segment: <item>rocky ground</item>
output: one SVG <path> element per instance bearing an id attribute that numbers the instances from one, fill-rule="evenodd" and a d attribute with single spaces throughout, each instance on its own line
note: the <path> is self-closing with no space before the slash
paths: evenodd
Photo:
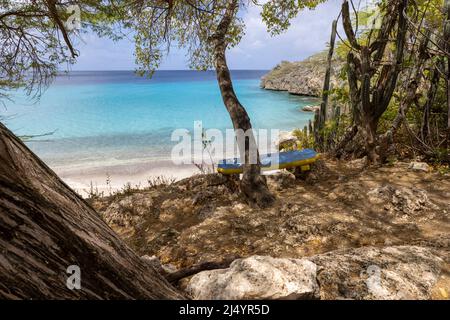
<path id="1" fill-rule="evenodd" d="M 399 162 L 394 165 L 364 169 L 362 161 L 345 162 L 323 159 L 315 167 L 306 180 L 296 180 L 290 173 L 282 172 L 268 178 L 270 189 L 278 196 L 274 207 L 263 210 L 247 206 L 219 175 L 197 176 L 169 185 L 160 185 L 146 190 L 130 191 L 110 197 L 91 200 L 93 205 L 110 226 L 123 237 L 128 244 L 141 255 L 157 256 L 161 262 L 174 268 L 182 268 L 206 261 L 219 261 L 228 257 L 262 257 L 265 263 L 274 264 L 264 259 L 285 258 L 280 272 L 290 270 L 288 260 L 306 260 L 314 264 L 319 272 L 316 278 L 317 286 L 308 282 L 311 293 L 302 288 L 277 297 L 362 298 L 425 298 L 446 299 L 450 293 L 450 219 L 450 176 L 420 167 L 410 168 L 410 164 Z M 217 292 L 217 285 L 211 287 L 212 280 L 222 283 L 220 292 L 224 292 L 224 281 L 216 280 L 229 277 L 214 271 L 206 271 L 193 277 L 188 290 L 193 297 L 215 297 L 212 292 Z M 367 285 L 372 264 L 380 270 L 388 291 Z M 247 288 L 244 294 L 230 293 L 230 297 L 239 298 L 254 297 L 255 293 Z M 211 289 L 206 293 L 203 285 L 201 291 L 195 283 L 203 283 L 202 276 L 208 278 Z M 240 266 L 243 260 L 234 263 Z"/>

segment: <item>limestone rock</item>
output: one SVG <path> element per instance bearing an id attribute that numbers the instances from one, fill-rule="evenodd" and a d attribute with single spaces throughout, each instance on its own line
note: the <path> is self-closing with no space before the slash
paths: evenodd
<path id="1" fill-rule="evenodd" d="M 417 171 L 429 172 L 431 168 L 430 167 L 427 163 L 423 162 L 411 162 L 408 168 L 412 170 Z"/>
<path id="2" fill-rule="evenodd" d="M 318 285 L 316 281 L 316 265 L 310 261 L 303 259 L 288 259 L 274 258 L 266 256 L 252 256 L 248 258 L 235 260 L 229 268 L 209 271 L 204 271 L 192 277 L 187 287 L 188 293 L 195 299 L 306 299 L 318 298 Z"/>
<path id="3" fill-rule="evenodd" d="M 419 189 L 403 187 L 395 187 L 392 185 L 386 185 L 371 189 L 367 194 L 370 203 L 375 204 L 383 205 L 386 210 L 391 213 L 397 212 L 409 215 L 413 215 L 416 212 L 435 207 L 435 205 L 429 201 L 426 191 Z"/>
<path id="4" fill-rule="evenodd" d="M 274 258 L 266 256 L 252 256 L 248 258 L 235 260 L 229 268 L 202 272 L 192 277 L 186 287 L 187 292 L 195 299 L 309 299 L 313 298 L 330 299 L 362 299 L 369 300 L 430 299 L 432 294 L 440 286 L 439 282 L 442 274 L 446 267 L 446 261 L 431 248 L 416 246 L 389 246 L 382 248 L 368 246 L 355 249 L 337 250 L 303 259 Z"/>
<path id="5" fill-rule="evenodd" d="M 288 131 L 281 131 L 279 134 L 277 142 L 276 140 L 274 145 L 280 149 L 290 146 L 295 145 L 295 144 L 297 141 L 297 139 L 293 133 L 294 132 Z"/>
<path id="6" fill-rule="evenodd" d="M 341 250 L 315 256 L 310 258 L 319 268 L 317 280 L 320 284 L 320 299 L 429 299 L 433 289 L 439 277 L 445 262 L 429 248 L 414 246 L 394 246 L 384 248 L 368 247 L 346 250 Z"/>
<path id="7" fill-rule="evenodd" d="M 320 106 L 316 106 L 309 105 L 302 107 L 302 111 L 309 112 L 315 112 L 320 110 Z"/>

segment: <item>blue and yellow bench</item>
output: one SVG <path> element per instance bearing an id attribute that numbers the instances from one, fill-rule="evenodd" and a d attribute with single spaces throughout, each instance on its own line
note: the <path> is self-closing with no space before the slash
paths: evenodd
<path id="1" fill-rule="evenodd" d="M 260 156 L 261 168 L 264 171 L 280 169 L 300 167 L 301 172 L 310 170 L 310 165 L 314 163 L 319 157 L 318 153 L 311 149 L 300 150 L 281 152 L 274 154 L 266 154 Z M 218 172 L 226 175 L 239 174 L 243 172 L 243 167 L 238 157 L 233 159 L 227 159 L 219 161 L 217 169 Z M 272 161 L 274 159 L 277 161 Z"/>

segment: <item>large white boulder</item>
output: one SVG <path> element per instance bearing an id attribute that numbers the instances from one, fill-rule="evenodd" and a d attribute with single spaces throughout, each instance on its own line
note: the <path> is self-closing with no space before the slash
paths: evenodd
<path id="1" fill-rule="evenodd" d="M 428 299 L 439 296 L 448 297 L 448 277 L 444 271 L 448 265 L 448 251 L 416 246 L 390 246 L 382 248 L 369 246 L 355 249 L 338 250 L 301 259 L 274 258 L 266 256 L 252 256 L 248 258 L 235 260 L 227 269 L 204 271 L 192 277 L 187 286 L 188 293 L 195 299 L 333 299 L 361 299 L 365 300 L 392 299 Z"/>
<path id="2" fill-rule="evenodd" d="M 408 168 L 414 171 L 419 171 L 428 172 L 430 171 L 430 167 L 427 163 L 423 162 L 411 162 Z"/>
<path id="3" fill-rule="evenodd" d="M 305 259 L 290 259 L 274 258 L 266 256 L 251 256 L 251 257 L 233 261 L 229 268 L 202 272 L 192 277 L 187 288 L 188 293 L 195 299 L 225 299 L 229 300 L 234 299 L 314 299 L 319 297 L 319 288 L 316 279 L 316 274 L 317 266 L 312 262 Z"/>

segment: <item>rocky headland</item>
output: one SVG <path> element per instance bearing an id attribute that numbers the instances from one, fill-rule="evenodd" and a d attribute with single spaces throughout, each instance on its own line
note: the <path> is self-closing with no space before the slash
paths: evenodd
<path id="1" fill-rule="evenodd" d="M 279 64 L 261 79 L 260 87 L 268 90 L 287 91 L 292 94 L 317 97 L 320 96 L 323 86 L 324 77 L 326 70 L 326 66 L 327 52 L 322 52 L 309 57 L 303 61 L 293 62 L 284 61 Z M 339 82 L 338 77 L 339 67 L 343 62 L 338 58 L 334 58 L 332 64 L 333 65 L 331 77 L 331 82 L 332 86 L 337 85 Z"/>

